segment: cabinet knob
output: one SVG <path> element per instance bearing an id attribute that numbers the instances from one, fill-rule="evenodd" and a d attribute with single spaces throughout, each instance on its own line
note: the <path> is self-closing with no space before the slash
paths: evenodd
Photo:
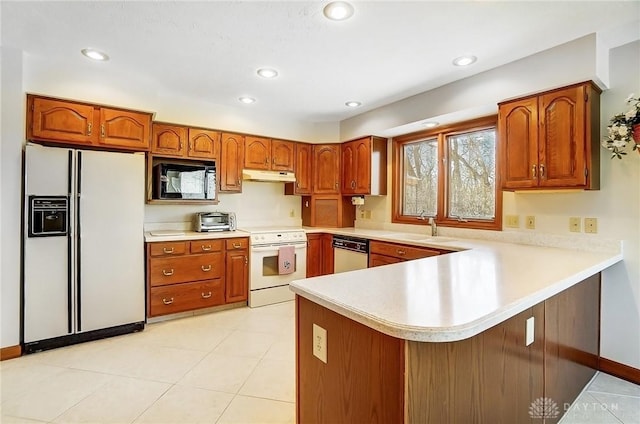
<path id="1" fill-rule="evenodd" d="M 397 249 L 397 253 L 400 255 L 405 255 L 406 253 L 406 251 L 399 249 Z"/>
<path id="2" fill-rule="evenodd" d="M 172 304 L 174 300 L 174 299 L 172 296 L 171 298 L 167 300 L 168 299 L 164 298 L 162 299 L 163 303 L 163 304 L 168 305 Z"/>
<path id="3" fill-rule="evenodd" d="M 173 247 L 171 248 L 163 248 L 163 252 L 167 254 L 173 253 L 174 252 L 174 248 Z"/>
<path id="4" fill-rule="evenodd" d="M 101 137 L 103 137 L 104 139 L 105 135 L 105 125 L 103 124 L 101 124 Z"/>
<path id="5" fill-rule="evenodd" d="M 212 292 L 210 290 L 209 292 L 205 294 L 204 291 L 202 294 L 201 292 L 201 297 L 204 299 L 210 298 L 212 296 Z"/>
<path id="6" fill-rule="evenodd" d="M 92 135 L 92 123 L 88 123 L 87 131 L 87 135 Z"/>
<path id="7" fill-rule="evenodd" d="M 245 265 L 249 264 L 248 263 L 248 256 L 245 255 L 244 257 L 245 261 Z"/>
<path id="8" fill-rule="evenodd" d="M 337 181 L 335 184 L 335 188 L 338 189 L 339 185 L 339 184 Z"/>
<path id="9" fill-rule="evenodd" d="M 168 276 L 172 276 L 174 273 L 174 269 L 171 269 L 168 271 L 164 269 L 162 271 L 163 275 Z"/>
<path id="10" fill-rule="evenodd" d="M 207 272 L 211 271 L 212 267 L 210 264 L 208 265 L 202 265 L 201 268 L 203 272 Z"/>
<path id="11" fill-rule="evenodd" d="M 351 188 L 354 189 L 356 184 L 355 181 L 352 180 L 351 183 Z"/>
<path id="12" fill-rule="evenodd" d="M 545 166 L 544 164 L 540 164 L 539 166 L 540 170 L 540 177 L 541 179 L 545 178 Z"/>

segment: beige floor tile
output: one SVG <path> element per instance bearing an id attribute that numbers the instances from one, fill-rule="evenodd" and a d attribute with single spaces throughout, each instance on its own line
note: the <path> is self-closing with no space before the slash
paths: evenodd
<path id="1" fill-rule="evenodd" d="M 148 325 L 144 332 L 143 331 L 135 341 L 141 344 L 160 346 L 209 352 L 213 349 L 234 331 L 226 328 L 217 328 L 206 322 L 197 319 L 197 317 L 193 317 L 189 319 L 181 319 L 173 321 L 157 323 Z"/>
<path id="2" fill-rule="evenodd" d="M 184 424 L 215 423 L 230 403 L 234 396 L 231 394 L 183 386 L 174 386 L 168 391 L 140 416 L 134 423 L 161 424 L 172 424 L 179 423 Z"/>
<path id="3" fill-rule="evenodd" d="M 39 424 L 46 423 L 46 421 L 32 420 L 31 419 L 16 417 L 4 415 L 0 416 L 0 423 L 5 424 Z"/>
<path id="4" fill-rule="evenodd" d="M 214 353 L 229 355 L 234 355 L 258 358 L 261 358 L 278 339 L 277 335 L 265 333 L 236 330 L 213 350 Z"/>
<path id="5" fill-rule="evenodd" d="M 242 386 L 258 364 L 259 359 L 249 357 L 224 355 L 213 353 L 207 356 L 178 382 L 179 385 L 212 390 L 235 394 Z"/>
<path id="6" fill-rule="evenodd" d="M 295 365 L 295 338 L 293 337 L 284 336 L 274 343 L 269 349 L 264 357 L 266 359 L 282 360 L 286 360 Z"/>
<path id="7" fill-rule="evenodd" d="M 55 423 L 99 423 L 103 424 L 110 423 L 118 424 L 131 423 L 169 389 L 170 384 L 143 380 L 126 377 L 111 376 L 110 380 L 90 395 L 79 402 L 53 421 Z"/>
<path id="8" fill-rule="evenodd" d="M 193 320 L 199 323 L 203 323 L 213 328 L 221 328 L 233 330 L 237 329 L 239 324 L 245 319 L 250 310 L 248 307 L 243 307 L 202 315 L 198 315 L 188 320 Z"/>
<path id="9" fill-rule="evenodd" d="M 78 363 L 85 360 L 86 358 L 115 345 L 121 345 L 125 339 L 125 335 L 116 337 L 88 342 L 40 352 L 23 356 L 31 361 L 46 364 L 70 368 L 74 368 Z"/>
<path id="10" fill-rule="evenodd" d="M 22 395 L 36 387 L 41 383 L 58 375 L 64 372 L 67 369 L 60 367 L 52 366 L 31 361 L 30 362 L 27 356 L 2 362 L 12 363 L 12 366 L 4 367 L 0 370 L 0 400 L 3 404 L 8 401 Z"/>
<path id="11" fill-rule="evenodd" d="M 593 397 L 588 393 L 583 392 L 576 400 L 562 418 L 558 424 L 620 424 L 620 422 L 604 407 Z"/>
<path id="12" fill-rule="evenodd" d="M 295 402 L 295 362 L 278 360 L 262 359 L 240 390 L 239 394 L 243 395 L 290 402 Z"/>
<path id="13" fill-rule="evenodd" d="M 76 364 L 78 368 L 111 374 L 145 379 L 163 382 L 174 383 L 181 378 L 205 356 L 206 352 L 192 350 L 172 348 L 134 343 L 127 343 L 121 345 L 109 347 L 88 357 Z"/>
<path id="14" fill-rule="evenodd" d="M 291 325 L 291 318 L 281 315 L 262 313 L 252 313 L 247 316 L 243 322 L 239 324 L 237 330 L 268 333 L 278 335 L 293 331 L 293 327 Z"/>
<path id="15" fill-rule="evenodd" d="M 295 423 L 295 407 L 293 403 L 256 398 L 238 395 L 234 399 L 218 421 L 217 424 L 284 424 Z"/>
<path id="16" fill-rule="evenodd" d="M 612 414 L 621 421 L 626 424 L 640 424 L 640 397 L 627 396 L 621 395 L 616 395 L 604 393 L 589 393 L 598 401 Z"/>
<path id="17" fill-rule="evenodd" d="M 640 386 L 601 372 L 599 372 L 587 389 L 588 392 L 595 392 L 626 395 L 631 396 L 640 397 Z"/>
<path id="18" fill-rule="evenodd" d="M 41 381 L 24 394 L 2 403 L 2 413 L 6 415 L 46 421 L 52 421 L 71 407 L 95 391 L 109 380 L 110 376 L 93 372 L 78 370 L 67 369 L 62 372 Z"/>

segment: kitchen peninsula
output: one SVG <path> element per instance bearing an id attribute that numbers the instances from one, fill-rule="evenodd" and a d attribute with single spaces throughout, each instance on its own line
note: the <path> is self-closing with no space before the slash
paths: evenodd
<path id="1" fill-rule="evenodd" d="M 433 247 L 462 251 L 385 266 L 294 281 L 290 288 L 296 293 L 297 377 L 297 418 L 299 423 L 366 422 L 370 423 L 527 422 L 544 417 L 546 422 L 556 422 L 594 374 L 598 366 L 599 338 L 600 271 L 622 260 L 621 253 L 603 253 L 475 240 L 449 240 Z"/>

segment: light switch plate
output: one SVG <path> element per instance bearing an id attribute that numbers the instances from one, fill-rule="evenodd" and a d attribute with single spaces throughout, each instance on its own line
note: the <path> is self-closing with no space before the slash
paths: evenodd
<path id="1" fill-rule="evenodd" d="M 323 362 L 327 364 L 327 330 L 315 324 L 313 324 L 313 345 L 312 352 L 313 350 L 313 355 Z"/>
<path id="2" fill-rule="evenodd" d="M 505 218 L 505 226 L 509 228 L 519 228 L 519 215 L 506 215 Z"/>
<path id="3" fill-rule="evenodd" d="M 535 317 L 531 317 L 527 319 L 526 324 L 526 342 L 525 346 L 529 346 L 530 345 L 534 342 L 535 338 Z"/>

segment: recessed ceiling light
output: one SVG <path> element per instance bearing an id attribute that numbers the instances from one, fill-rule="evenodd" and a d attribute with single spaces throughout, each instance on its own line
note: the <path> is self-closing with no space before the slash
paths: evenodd
<path id="1" fill-rule="evenodd" d="M 331 20 L 341 21 L 348 19 L 353 15 L 354 9 L 352 5 L 347 2 L 343 1 L 334 1 L 326 5 L 323 10 L 324 16 Z"/>
<path id="2" fill-rule="evenodd" d="M 109 60 L 109 56 L 105 53 L 94 49 L 89 48 L 81 49 L 81 53 L 85 56 L 93 60 L 100 61 L 105 61 Z"/>
<path id="3" fill-rule="evenodd" d="M 251 104 L 255 102 L 256 100 L 256 99 L 251 97 L 245 96 L 239 98 L 239 101 L 245 104 Z"/>
<path id="4" fill-rule="evenodd" d="M 349 101 L 345 103 L 346 106 L 354 108 L 357 107 L 361 106 L 362 103 L 357 101 Z"/>
<path id="5" fill-rule="evenodd" d="M 261 68 L 257 70 L 257 74 L 262 77 L 267 79 L 271 79 L 274 78 L 278 76 L 278 74 L 277 70 L 270 68 Z"/>
<path id="6" fill-rule="evenodd" d="M 462 56 L 458 57 L 453 60 L 453 64 L 457 66 L 467 66 L 472 64 L 477 61 L 477 57 L 472 55 L 468 56 Z"/>
<path id="7" fill-rule="evenodd" d="M 423 126 L 427 128 L 431 128 L 435 127 L 439 125 L 439 123 L 434 121 L 426 121 L 422 123 Z"/>

